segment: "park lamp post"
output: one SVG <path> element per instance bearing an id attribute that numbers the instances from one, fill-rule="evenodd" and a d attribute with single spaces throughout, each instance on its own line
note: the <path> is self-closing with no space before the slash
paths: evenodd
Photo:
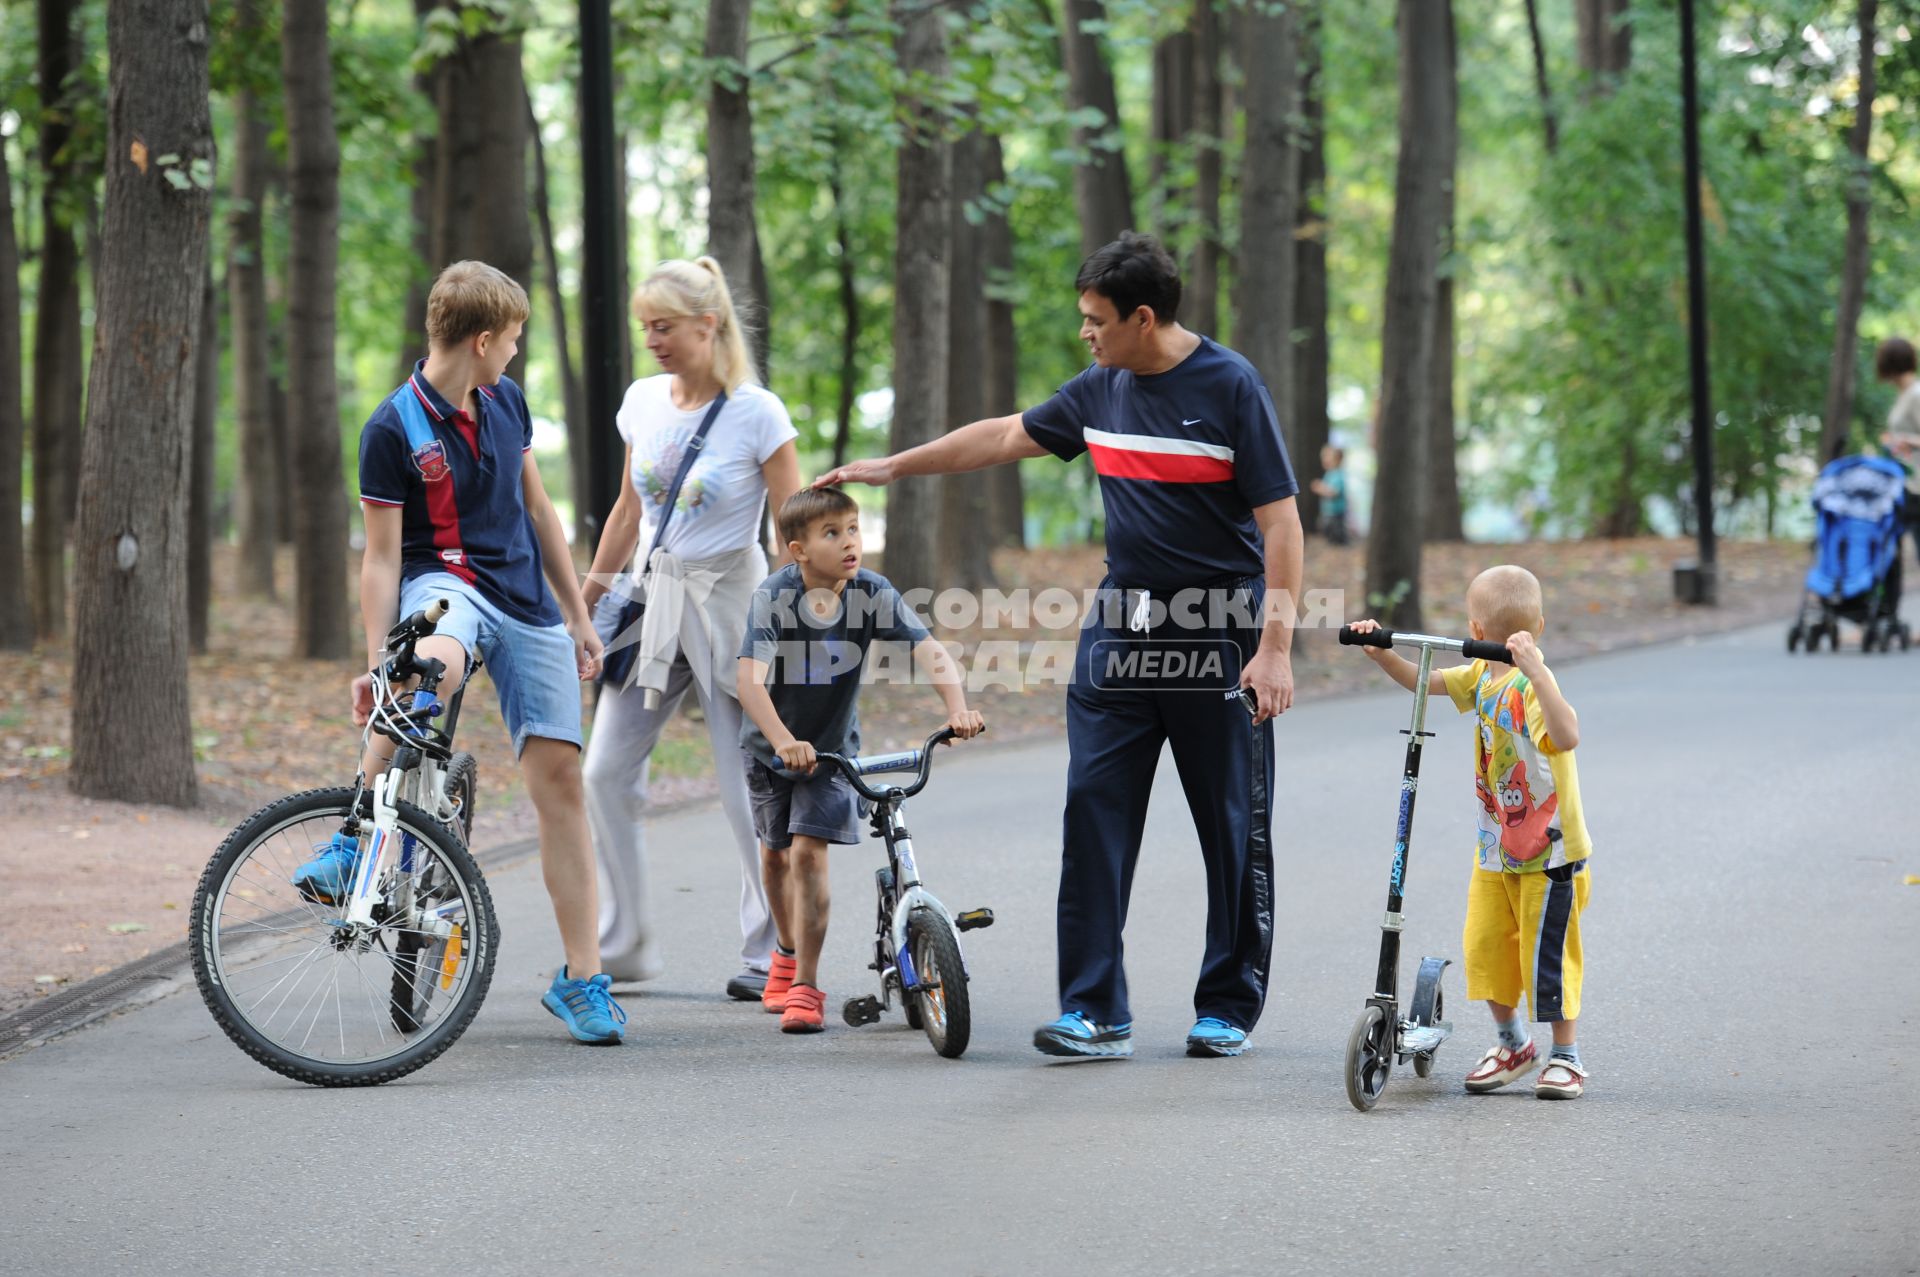
<path id="1" fill-rule="evenodd" d="M 615 503 L 621 478 L 619 460 L 613 449 L 614 432 L 602 427 L 613 420 L 623 392 L 621 358 L 626 319 L 617 239 L 621 225 L 620 206 L 625 190 L 622 171 L 616 162 L 610 0 L 579 0 L 581 62 L 578 95 L 583 185 L 582 314 L 586 444 L 589 457 L 589 491 L 575 497 L 585 504 L 596 539 Z"/>
<path id="2" fill-rule="evenodd" d="M 1702 223 L 1698 93 L 1696 63 L 1694 0 L 1680 0 L 1680 55 L 1682 79 L 1686 242 L 1688 266 L 1688 308 L 1692 419 L 1691 440 L 1694 465 L 1694 500 L 1698 545 L 1697 559 L 1674 565 L 1674 589 L 1678 602 L 1710 605 L 1716 603 L 1716 551 L 1713 521 L 1712 456 L 1713 419 L 1710 398 L 1706 286 Z"/>

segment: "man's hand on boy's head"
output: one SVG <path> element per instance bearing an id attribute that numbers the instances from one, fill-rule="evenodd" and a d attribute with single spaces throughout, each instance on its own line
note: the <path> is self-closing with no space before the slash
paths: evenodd
<path id="1" fill-rule="evenodd" d="M 783 765 L 790 772 L 808 776 L 812 775 L 817 766 L 817 754 L 811 742 L 797 740 L 779 748 L 775 751 Z"/>
<path id="2" fill-rule="evenodd" d="M 1516 632 L 1508 638 L 1506 645 L 1513 658 L 1513 665 L 1530 678 L 1537 678 L 1546 667 L 1543 656 L 1532 633 L 1523 630 Z"/>
<path id="3" fill-rule="evenodd" d="M 956 711 L 949 716 L 946 726 L 952 730 L 959 739 L 971 739 L 984 731 L 985 723 L 982 715 L 978 710 L 965 709 Z"/>
<path id="4" fill-rule="evenodd" d="M 894 478 L 892 457 L 884 457 L 854 461 L 840 466 L 815 479 L 809 487 L 841 486 L 847 483 L 859 483 L 875 486 L 883 486 L 891 482 Z"/>

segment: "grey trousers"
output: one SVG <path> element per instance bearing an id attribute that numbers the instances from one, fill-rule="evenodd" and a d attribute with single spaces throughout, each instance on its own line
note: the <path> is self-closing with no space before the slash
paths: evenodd
<path id="1" fill-rule="evenodd" d="M 587 811 L 601 871 L 600 943 L 603 957 L 610 964 L 654 966 L 659 959 L 644 852 L 643 818 L 647 807 L 651 751 L 691 687 L 706 715 L 720 800 L 740 861 L 742 883 L 739 910 L 742 965 L 765 972 L 775 940 L 775 931 L 762 880 L 757 838 L 753 828 L 740 741 L 742 709 L 732 696 L 703 690 L 684 657 L 675 662 L 657 708 L 646 709 L 642 689 L 602 690 L 583 763 Z"/>

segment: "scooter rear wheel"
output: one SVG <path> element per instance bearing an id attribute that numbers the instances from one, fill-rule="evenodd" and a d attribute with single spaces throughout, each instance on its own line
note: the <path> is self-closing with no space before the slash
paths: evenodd
<path id="1" fill-rule="evenodd" d="M 1393 1030 L 1380 1006 L 1368 1005 L 1356 1021 L 1347 1043 L 1345 1076 L 1348 1098 L 1356 1109 L 1363 1112 L 1370 1110 L 1384 1091 L 1391 1071 L 1393 1052 Z"/>

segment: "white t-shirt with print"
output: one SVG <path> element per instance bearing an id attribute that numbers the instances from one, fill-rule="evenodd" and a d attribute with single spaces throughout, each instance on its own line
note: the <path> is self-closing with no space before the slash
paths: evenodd
<path id="1" fill-rule="evenodd" d="M 759 541 L 760 515 L 767 494 L 761 467 L 780 447 L 798 435 L 780 398 L 763 387 L 744 383 L 727 401 L 703 443 L 702 453 L 682 486 L 663 546 L 685 560 L 705 560 L 736 551 Z M 678 408 L 671 398 L 672 375 L 661 374 L 632 383 L 615 418 L 619 433 L 631 450 L 631 480 L 644 508 L 639 551 L 644 554 L 650 545 L 685 448 L 711 406 L 706 402 L 689 411 Z"/>

